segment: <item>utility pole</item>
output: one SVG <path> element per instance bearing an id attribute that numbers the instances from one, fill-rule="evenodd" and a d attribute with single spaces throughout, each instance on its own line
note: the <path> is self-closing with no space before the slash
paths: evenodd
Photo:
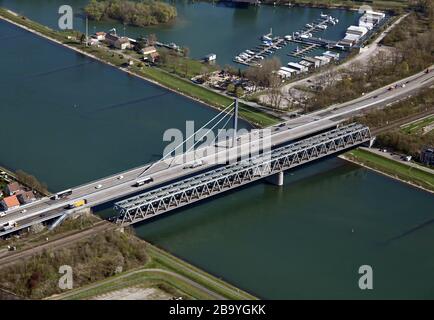
<path id="1" fill-rule="evenodd" d="M 238 98 L 235 98 L 234 109 L 234 113 L 233 126 L 234 130 L 233 137 L 233 146 L 235 146 L 237 135 L 237 125 L 238 119 Z"/>
<path id="2" fill-rule="evenodd" d="M 86 40 L 86 46 L 88 46 L 88 17 L 86 14 L 86 37 L 85 42 Z"/>

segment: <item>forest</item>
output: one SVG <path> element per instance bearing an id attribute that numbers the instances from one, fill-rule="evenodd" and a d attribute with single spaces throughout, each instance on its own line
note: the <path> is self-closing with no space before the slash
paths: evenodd
<path id="1" fill-rule="evenodd" d="M 177 16 L 177 11 L 175 7 L 169 4 L 163 2 L 152 0 L 133 1 L 111 0 L 91 0 L 84 10 L 87 15 L 90 19 L 98 21 L 115 20 L 122 22 L 123 24 L 137 26 L 141 27 L 166 23 L 173 19 Z"/>

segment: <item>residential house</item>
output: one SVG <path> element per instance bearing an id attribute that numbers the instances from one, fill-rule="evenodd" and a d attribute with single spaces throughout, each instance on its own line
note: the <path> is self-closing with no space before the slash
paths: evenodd
<path id="1" fill-rule="evenodd" d="M 20 203 L 22 204 L 26 204 L 32 202 L 36 200 L 36 198 L 35 194 L 31 191 L 26 191 L 17 195 L 17 197 Z"/>
<path id="2" fill-rule="evenodd" d="M 6 187 L 6 193 L 10 196 L 17 194 L 20 190 L 21 192 L 21 187 L 19 183 L 17 182 L 10 182 Z"/>
<path id="3" fill-rule="evenodd" d="M 14 196 L 9 196 L 4 198 L 0 203 L 3 210 L 10 210 L 16 208 L 20 206 L 20 203 L 18 199 L 17 200 L 17 196 L 13 195 Z"/>
<path id="4" fill-rule="evenodd" d="M 149 55 L 153 53 L 156 53 L 157 51 L 155 47 L 153 46 L 149 46 L 145 47 L 140 50 L 143 55 Z"/>
<path id="5" fill-rule="evenodd" d="M 104 41 L 106 37 L 106 33 L 104 32 L 96 32 L 95 34 L 95 38 L 99 41 Z"/>
<path id="6" fill-rule="evenodd" d="M 148 60 L 154 63 L 159 59 L 159 54 L 158 52 L 154 52 L 150 54 L 149 53 L 149 57 Z"/>
<path id="7" fill-rule="evenodd" d="M 119 40 L 120 38 L 115 34 L 108 33 L 107 35 L 106 33 L 105 39 L 106 43 L 110 46 L 115 46 L 115 42 Z"/>
<path id="8" fill-rule="evenodd" d="M 124 50 L 130 47 L 130 42 L 128 38 L 126 37 L 122 37 L 118 39 L 114 42 L 114 47 L 118 49 Z"/>

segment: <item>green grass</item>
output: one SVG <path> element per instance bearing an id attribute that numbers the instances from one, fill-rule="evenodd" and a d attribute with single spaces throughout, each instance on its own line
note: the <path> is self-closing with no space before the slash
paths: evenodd
<path id="1" fill-rule="evenodd" d="M 367 166 L 371 168 L 405 181 L 411 182 L 434 192 L 434 175 L 427 172 L 381 156 L 362 149 L 356 149 L 346 154 L 349 158 Z"/>
<path id="2" fill-rule="evenodd" d="M 147 263 L 143 267 L 128 271 L 128 273 L 120 274 L 72 291 L 61 294 L 58 298 L 72 300 L 87 299 L 110 292 L 131 287 L 141 287 L 143 288 L 156 287 L 174 296 L 181 296 L 188 299 L 215 299 L 211 295 L 172 275 L 155 271 L 149 269 L 158 269 L 167 270 L 190 279 L 208 289 L 229 299 L 245 300 L 256 299 L 255 297 L 234 287 L 227 283 L 208 274 L 173 256 L 147 243 L 147 252 L 149 259 Z"/>
<path id="3" fill-rule="evenodd" d="M 233 299 L 240 300 L 238 299 L 246 300 L 257 299 L 252 295 L 237 288 L 199 269 L 198 269 L 184 261 L 177 258 L 151 245 L 148 245 L 147 250 L 149 256 L 151 256 L 153 260 L 167 269 L 175 272 L 193 280 L 198 283 L 229 299 Z"/>
<path id="4" fill-rule="evenodd" d="M 421 132 L 423 128 L 434 123 L 434 115 L 433 115 L 417 121 L 409 124 L 401 128 L 402 131 L 407 134 L 416 134 Z"/>
<path id="5" fill-rule="evenodd" d="M 363 2 L 347 0 L 294 0 L 290 3 L 297 4 L 317 6 L 332 7 L 332 6 L 336 7 L 353 8 L 359 8 L 363 3 Z M 372 7 L 378 9 L 400 9 L 407 8 L 409 4 L 407 0 L 385 0 L 381 1 L 373 0 L 374 1 L 365 3 Z"/>

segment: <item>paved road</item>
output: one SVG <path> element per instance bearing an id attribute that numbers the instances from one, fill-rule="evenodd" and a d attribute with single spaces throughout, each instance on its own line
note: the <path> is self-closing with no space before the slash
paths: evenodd
<path id="1" fill-rule="evenodd" d="M 60 200 L 52 200 L 45 198 L 24 207 L 11 211 L 4 217 L 0 218 L 0 226 L 10 221 L 18 222 L 18 229 L 26 227 L 38 222 L 44 221 L 71 211 L 64 208 L 69 204 L 80 199 L 87 199 L 86 207 L 91 207 L 121 198 L 181 178 L 218 165 L 217 159 L 223 159 L 234 162 L 239 156 L 245 156 L 271 146 L 272 147 L 335 126 L 340 122 L 355 114 L 371 108 L 379 108 L 400 100 L 413 94 L 423 87 L 431 86 L 434 82 L 434 70 L 429 73 L 422 72 L 390 85 L 398 84 L 400 88 L 388 90 L 389 86 L 381 88 L 349 102 L 337 105 L 289 120 L 277 125 L 261 130 L 254 130 L 239 137 L 233 147 L 229 141 L 201 148 L 196 151 L 192 151 L 187 154 L 177 156 L 156 164 L 141 176 L 149 176 L 153 177 L 153 182 L 140 187 L 134 186 L 139 176 L 150 164 L 136 168 L 73 188 L 72 195 Z M 191 163 L 195 158 L 202 160 L 202 165 L 195 168 L 187 168 L 185 163 Z M 0 236 L 8 232 L 0 232 Z M 102 187 L 97 189 L 98 184 Z M 402 83 L 406 87 L 401 87 Z"/>

